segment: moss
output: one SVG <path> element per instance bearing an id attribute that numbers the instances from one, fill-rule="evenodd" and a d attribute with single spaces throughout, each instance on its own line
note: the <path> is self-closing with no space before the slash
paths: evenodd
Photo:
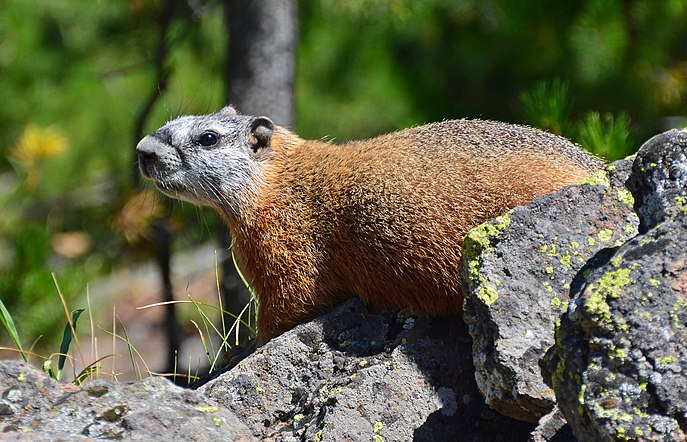
<path id="1" fill-rule="evenodd" d="M 118 405 L 112 408 L 107 410 L 102 414 L 101 418 L 108 422 L 116 422 L 120 420 L 126 414 L 128 410 L 126 405 L 122 404 L 123 405 Z"/>
<path id="2" fill-rule="evenodd" d="M 616 192 L 617 198 L 620 202 L 630 206 L 634 206 L 634 200 L 633 196 L 629 190 L 625 189 L 620 189 Z"/>
<path id="3" fill-rule="evenodd" d="M 600 185 L 606 187 L 610 187 L 610 181 L 608 175 L 605 171 L 598 171 L 585 180 L 582 184 L 587 184 L 595 186 L 596 185 Z"/>
<path id="4" fill-rule="evenodd" d="M 88 388 L 87 391 L 90 396 L 96 397 L 100 397 L 108 393 L 109 391 L 108 387 L 106 386 L 101 386 L 97 385 Z"/>

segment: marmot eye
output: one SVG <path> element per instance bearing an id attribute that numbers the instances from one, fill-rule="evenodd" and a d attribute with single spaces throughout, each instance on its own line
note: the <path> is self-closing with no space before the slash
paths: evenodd
<path id="1" fill-rule="evenodd" d="M 206 147 L 215 145 L 218 141 L 218 137 L 214 133 L 208 132 L 206 132 L 201 135 L 199 139 L 199 143 L 204 146 L 206 146 Z"/>

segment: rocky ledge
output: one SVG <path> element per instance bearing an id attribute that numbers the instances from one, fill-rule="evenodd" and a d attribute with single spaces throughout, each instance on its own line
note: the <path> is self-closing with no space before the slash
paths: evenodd
<path id="1" fill-rule="evenodd" d="M 585 183 L 547 195 L 472 230 L 465 239 L 462 269 L 466 294 L 464 318 L 428 318 L 409 311 L 379 311 L 353 300 L 272 340 L 225 373 L 195 391 L 183 390 L 158 377 L 128 384 L 97 381 L 79 387 L 55 382 L 30 366 L 14 362 L 0 362 L 0 429 L 4 438 L 32 440 L 118 438 L 124 439 L 245 440 L 373 440 L 377 441 L 446 440 L 535 441 L 686 440 L 687 427 L 687 131 L 673 130 L 654 137 L 641 147 L 636 157 L 611 164 Z"/>

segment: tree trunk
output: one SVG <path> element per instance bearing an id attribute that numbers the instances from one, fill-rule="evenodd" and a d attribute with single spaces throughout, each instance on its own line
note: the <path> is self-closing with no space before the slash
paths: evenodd
<path id="1" fill-rule="evenodd" d="M 225 26 L 227 26 L 229 38 L 229 56 L 225 74 L 229 103 L 233 104 L 240 113 L 269 116 L 276 124 L 289 127 L 294 123 L 294 103 L 293 90 L 297 36 L 297 0 L 225 0 Z M 222 265 L 223 275 L 222 286 L 224 308 L 237 315 L 249 301 L 249 293 L 243 286 L 237 274 L 230 256 Z M 219 235 L 221 245 L 225 250 L 230 247 L 231 241 L 225 226 L 220 226 L 221 231 Z M 247 329 L 240 330 L 241 343 L 245 343 L 248 336 Z M 255 324 L 253 317 L 250 323 Z"/>

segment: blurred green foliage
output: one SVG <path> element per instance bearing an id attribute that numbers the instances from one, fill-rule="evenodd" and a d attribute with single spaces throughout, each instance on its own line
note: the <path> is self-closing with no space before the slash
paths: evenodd
<path id="1" fill-rule="evenodd" d="M 365 137 L 411 125 L 448 118 L 474 117 L 530 124 L 568 137 L 610 160 L 632 153 L 642 140 L 673 125 L 685 125 L 687 79 L 687 0 L 562 0 L 554 4 L 531 0 L 312 0 L 299 3 L 300 29 L 296 87 L 297 131 L 304 137 L 343 139 Z M 144 255 L 149 225 L 161 216 L 174 218 L 179 247 L 208 238 L 213 220 L 199 222 L 198 210 L 175 202 L 170 215 L 149 190 L 138 195 L 134 182 L 134 119 L 148 96 L 156 90 L 153 60 L 163 5 L 162 0 L 50 0 L 5 0 L 0 8 L 0 237 L 0 296 L 17 320 L 21 334 L 33 340 L 40 333 L 57 336 L 64 319 L 50 272 L 54 272 L 68 301 L 84 294 L 86 282 Z M 167 37 L 172 49 L 165 66 L 171 71 L 170 81 L 150 119 L 148 131 L 181 113 L 206 113 L 224 105 L 223 73 L 226 60 L 227 39 L 222 20 L 221 2 L 181 2 Z"/>

